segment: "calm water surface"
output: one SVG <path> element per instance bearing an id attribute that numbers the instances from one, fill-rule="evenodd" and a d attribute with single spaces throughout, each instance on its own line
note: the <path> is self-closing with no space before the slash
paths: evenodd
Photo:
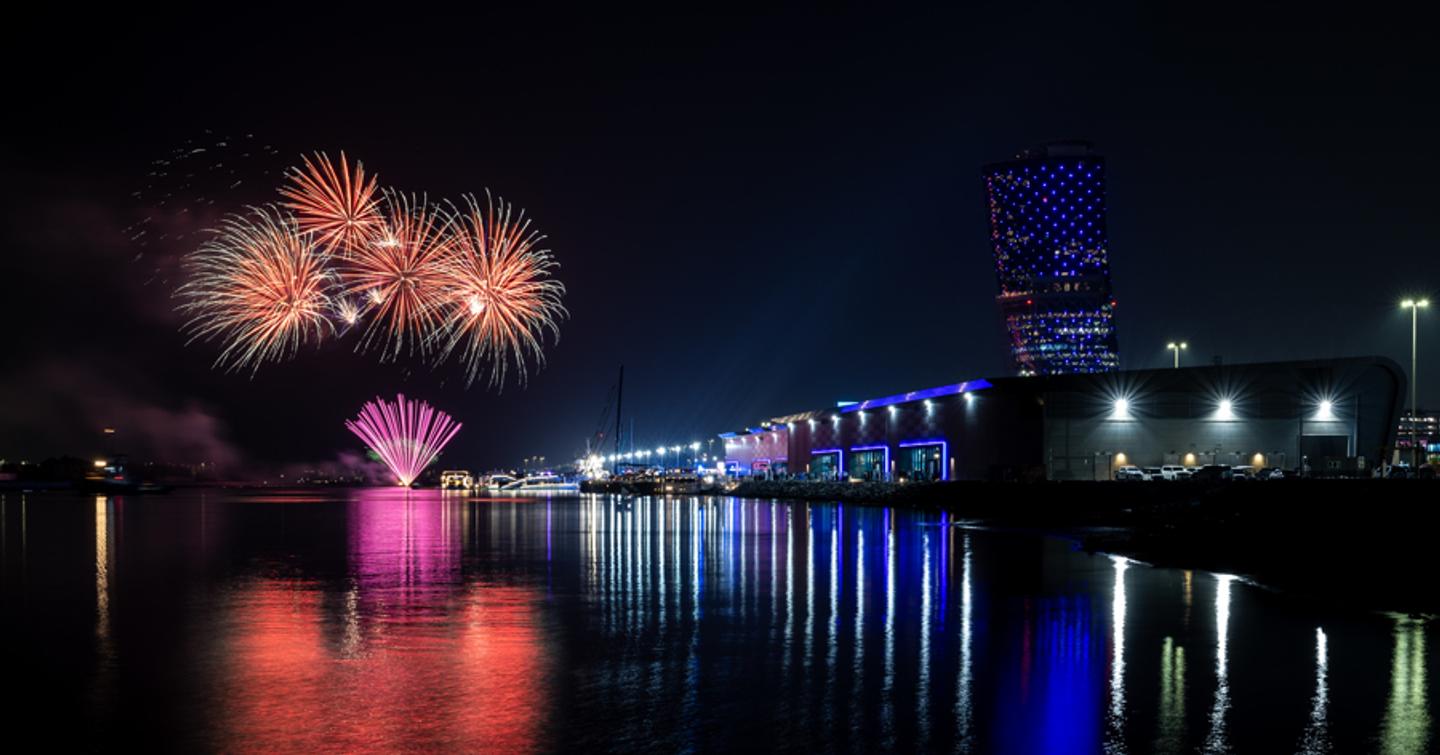
<path id="1" fill-rule="evenodd" d="M 848 506 L 726 499 L 480 499 L 432 491 L 373 490 L 278 494 L 187 491 L 151 498 L 0 494 L 0 590 L 8 733 L 28 730 L 47 751 L 85 745 L 190 750 L 481 749 L 497 751 L 803 749 L 995 752 L 1427 752 L 1438 746 L 1432 702 L 1434 624 L 1397 616 L 1329 612 L 1230 577 L 1167 569 L 1077 552 L 1065 541 L 968 529 L 938 514 Z"/>

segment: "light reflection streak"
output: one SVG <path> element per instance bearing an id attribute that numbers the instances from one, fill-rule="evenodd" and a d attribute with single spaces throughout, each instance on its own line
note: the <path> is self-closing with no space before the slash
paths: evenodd
<path id="1" fill-rule="evenodd" d="M 810 507 L 807 503 L 805 508 L 806 524 L 806 602 L 804 650 L 804 669 L 807 687 L 809 686 L 813 662 L 815 618 L 814 605 L 814 534 L 812 524 L 813 515 Z M 807 715 L 812 707 L 807 705 L 804 709 Z"/>
<path id="2" fill-rule="evenodd" d="M 855 698 L 854 705 L 856 715 L 860 714 L 863 688 L 865 604 L 864 587 L 865 557 L 863 521 L 857 521 L 856 570 L 856 611 L 854 625 L 854 657 L 853 666 L 854 678 L 853 685 Z"/>
<path id="3" fill-rule="evenodd" d="M 972 547 L 970 534 L 966 532 L 962 537 L 961 549 L 962 557 L 962 573 L 961 584 L 959 668 L 956 699 L 957 743 L 961 751 L 970 751 L 973 737 L 972 664 L 973 625 L 972 584 Z"/>
<path id="4" fill-rule="evenodd" d="M 1124 725 L 1125 705 L 1125 635 L 1127 600 L 1125 577 L 1129 562 L 1124 556 L 1110 556 L 1116 573 L 1112 593 L 1112 653 L 1110 687 L 1110 704 L 1108 714 L 1105 748 L 1106 753 L 1125 753 Z"/>
<path id="5" fill-rule="evenodd" d="M 1158 737 L 1155 752 L 1177 752 L 1183 749 L 1185 725 L 1185 692 L 1186 688 L 1185 671 L 1186 664 L 1184 647 L 1176 644 L 1172 637 L 1166 636 L 1162 644 L 1160 666 L 1160 692 Z"/>
<path id="6" fill-rule="evenodd" d="M 746 619 L 748 605 L 749 581 L 745 543 L 742 538 L 747 531 L 747 513 L 743 503 L 738 501 L 733 505 L 738 511 L 740 525 L 736 532 L 736 538 L 739 542 L 738 550 L 739 566 L 740 597 L 738 614 L 743 624 Z"/>
<path id="7" fill-rule="evenodd" d="M 791 524 L 793 520 L 793 512 L 787 503 L 786 507 L 786 553 L 785 557 L 786 569 L 785 599 L 786 617 L 784 636 L 784 663 L 785 677 L 788 681 L 794 646 L 794 623 L 795 619 L 794 588 L 794 554 L 793 531 Z"/>
<path id="8" fill-rule="evenodd" d="M 95 544 L 96 652 L 95 699 L 104 702 L 107 709 L 115 697 L 115 689 L 118 679 L 116 644 L 112 634 L 111 582 L 116 568 L 118 543 L 115 538 L 115 504 L 101 494 L 95 497 Z"/>
<path id="9" fill-rule="evenodd" d="M 930 637 L 932 629 L 931 562 L 929 530 L 927 526 L 922 535 L 921 615 L 919 661 L 916 710 L 921 750 L 927 746 L 929 739 Z"/>
<path id="10" fill-rule="evenodd" d="M 1387 755 L 1427 752 L 1430 743 L 1432 723 L 1428 708 L 1427 691 L 1426 625 L 1422 619 L 1395 615 L 1394 642 L 1392 661 L 1390 693 L 1382 725 L 1381 738 L 1382 751 Z"/>
<path id="11" fill-rule="evenodd" d="M 827 668 L 826 691 L 827 710 L 834 711 L 837 668 L 839 618 L 838 610 L 839 576 L 840 517 L 843 510 L 838 506 L 832 518 L 832 527 L 830 535 L 829 593 L 829 611 L 827 623 L 827 654 L 826 658 Z"/>
<path id="12" fill-rule="evenodd" d="M 110 535 L 110 526 L 107 498 L 98 494 L 95 498 L 95 546 L 96 634 L 101 647 L 102 658 L 108 655 L 110 635 L 110 586 L 111 556 L 109 547 Z"/>
<path id="13" fill-rule="evenodd" d="M 1210 729 L 1205 742 L 1205 751 L 1212 753 L 1230 751 L 1226 729 L 1226 721 L 1231 702 L 1228 675 L 1228 628 L 1231 594 L 1231 585 L 1235 578 L 1231 575 L 1216 575 L 1217 587 L 1215 607 L 1216 623 L 1216 687 L 1214 701 L 1210 715 Z"/>
<path id="14" fill-rule="evenodd" d="M 699 599 L 701 584 L 701 570 L 703 561 L 702 548 L 703 543 L 702 534 L 705 524 L 703 508 L 699 508 L 693 498 L 687 505 L 691 520 L 691 530 L 690 545 L 692 550 L 691 559 L 691 621 L 689 642 L 686 651 L 686 664 L 685 685 L 682 709 L 686 718 L 692 720 L 698 715 L 699 671 L 699 661 L 698 656 L 701 612 Z"/>
<path id="15" fill-rule="evenodd" d="M 1183 595 L 1183 603 L 1184 607 L 1183 618 L 1183 625 L 1187 630 L 1190 625 L 1193 602 L 1193 571 L 1188 569 L 1183 571 L 1183 580 L 1184 584 Z"/>
<path id="16" fill-rule="evenodd" d="M 659 577 L 660 590 L 659 597 L 659 608 L 660 630 L 663 636 L 668 625 L 669 613 L 668 603 L 671 590 L 671 581 L 670 574 L 666 567 L 666 553 L 669 546 L 665 538 L 668 533 L 666 515 L 668 510 L 674 503 L 674 499 L 668 499 L 658 506 L 659 525 L 656 540 L 656 547 L 660 572 Z M 668 527 L 673 528 L 677 525 L 671 517 Z"/>
<path id="17" fill-rule="evenodd" d="M 769 528 L 770 555 L 767 563 L 770 575 L 770 611 L 769 632 L 770 640 L 772 647 L 777 643 L 780 624 L 778 620 L 779 604 L 777 546 L 778 538 L 777 533 L 776 504 L 773 499 L 770 504 Z"/>
<path id="18" fill-rule="evenodd" d="M 1301 742 L 1299 752 L 1303 755 L 1320 755 L 1331 751 L 1328 732 L 1328 638 L 1322 628 L 1316 627 L 1316 685 L 1312 703 L 1309 721 Z"/>
<path id="19" fill-rule="evenodd" d="M 886 553 L 885 570 L 886 576 L 885 643 L 882 722 L 886 737 L 885 745 L 893 746 L 894 733 L 895 657 L 895 624 L 896 534 L 893 521 L 893 509 L 885 509 L 884 524 L 886 531 Z"/>

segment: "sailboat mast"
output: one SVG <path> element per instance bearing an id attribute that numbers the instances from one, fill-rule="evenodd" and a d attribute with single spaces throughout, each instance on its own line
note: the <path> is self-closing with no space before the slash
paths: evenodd
<path id="1" fill-rule="evenodd" d="M 621 440 L 623 401 L 623 386 L 624 368 L 622 363 L 619 372 L 619 377 L 617 385 L 616 420 L 615 443 L 615 460 L 612 464 L 612 474 L 618 473 L 618 466 L 622 450 Z"/>

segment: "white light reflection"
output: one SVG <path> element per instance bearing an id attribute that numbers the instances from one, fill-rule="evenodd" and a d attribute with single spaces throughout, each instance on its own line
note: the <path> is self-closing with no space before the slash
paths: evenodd
<path id="1" fill-rule="evenodd" d="M 769 527 L 770 535 L 770 551 L 768 563 L 771 578 L 770 593 L 771 601 L 770 620 L 769 625 L 771 629 L 771 644 L 773 648 L 777 638 L 774 633 L 778 632 L 779 622 L 777 622 L 779 593 L 778 587 L 777 536 L 776 504 L 773 499 L 770 505 Z"/>
<path id="2" fill-rule="evenodd" d="M 863 522 L 857 522 L 856 569 L 856 606 L 854 640 L 855 649 L 853 665 L 856 715 L 860 712 L 860 704 L 863 687 L 864 643 L 864 610 L 865 606 L 864 587 L 864 537 Z"/>
<path id="3" fill-rule="evenodd" d="M 669 591 L 669 578 L 667 573 L 665 560 L 666 550 L 665 536 L 666 532 L 666 510 L 675 499 L 667 498 L 662 500 L 656 508 L 657 518 L 657 530 L 655 539 L 657 562 L 657 569 L 656 578 L 659 586 L 658 599 L 658 626 L 661 637 L 665 635 L 668 617 L 667 598 Z"/>
<path id="4" fill-rule="evenodd" d="M 827 653 L 827 707 L 833 710 L 835 702 L 834 697 L 838 648 L 838 628 L 839 624 L 838 609 L 840 520 L 843 515 L 843 507 L 837 505 L 836 510 L 832 518 L 832 530 L 830 536 L 829 595 L 829 606 L 827 638 L 828 642 Z"/>
<path id="5" fill-rule="evenodd" d="M 972 549 L 970 533 L 966 532 L 962 539 L 962 563 L 960 621 L 960 656 L 956 703 L 957 739 L 958 750 L 965 752 L 971 751 L 973 710 L 972 695 L 972 618 L 973 614 L 972 597 Z"/>
<path id="6" fill-rule="evenodd" d="M 740 596 L 738 614 L 743 625 L 748 607 L 749 582 L 747 569 L 746 542 L 742 539 L 746 531 L 747 515 L 745 505 L 738 501 L 731 505 L 738 510 L 739 520 L 739 527 L 736 533 L 736 538 L 739 542 L 738 550 L 739 568 L 739 588 Z"/>
<path id="7" fill-rule="evenodd" d="M 795 617 L 794 592 L 794 550 L 792 522 L 792 513 L 788 504 L 785 509 L 786 515 L 786 574 L 785 597 L 786 614 L 783 666 L 788 681 L 794 646 L 794 625 Z"/>
<path id="8" fill-rule="evenodd" d="M 1316 627 L 1316 687 L 1309 720 L 1298 751 L 1303 755 L 1318 755 L 1331 752 L 1328 731 L 1328 639 L 1322 628 Z"/>
<path id="9" fill-rule="evenodd" d="M 806 688 L 810 686 L 814 646 L 815 615 L 814 606 L 814 536 L 812 524 L 813 514 L 808 502 L 805 507 L 806 525 L 806 604 L 804 650 L 804 668 L 806 679 Z M 805 707 L 807 714 L 810 706 Z"/>
<path id="10" fill-rule="evenodd" d="M 883 689 L 882 725 L 886 738 L 884 744 L 888 748 L 893 746 L 894 730 L 895 664 L 895 621 L 896 537 L 893 508 L 885 511 L 886 541 L 886 589 L 885 630 L 885 671 Z"/>
<path id="11" fill-rule="evenodd" d="M 1395 642 L 1392 660 L 1391 689 L 1382 726 L 1381 744 L 1383 753 L 1423 753 L 1428 751 L 1432 724 L 1428 709 L 1427 692 L 1426 626 L 1424 620 L 1397 615 L 1392 617 L 1395 622 L 1394 638 Z"/>
<path id="12" fill-rule="evenodd" d="M 1227 741 L 1226 720 L 1230 706 L 1230 692 L 1228 682 L 1228 627 L 1231 593 L 1231 583 L 1236 579 L 1233 575 L 1216 575 L 1217 587 L 1215 607 L 1216 617 L 1216 686 L 1214 702 L 1210 715 L 1210 729 L 1205 746 L 1205 752 L 1228 752 L 1230 748 Z"/>
<path id="13" fill-rule="evenodd" d="M 921 749 L 926 749 L 929 737 L 930 645 L 932 601 L 931 596 L 931 562 L 929 530 L 928 526 L 922 534 L 922 573 L 921 596 L 920 657 L 917 685 L 917 719 Z"/>
<path id="14" fill-rule="evenodd" d="M 1154 752 L 1178 752 L 1183 749 L 1185 726 L 1185 668 L 1186 664 L 1184 647 L 1176 644 L 1171 636 L 1163 639 L 1160 666 L 1160 692 L 1158 737 Z"/>
<path id="15" fill-rule="evenodd" d="M 1112 653 L 1110 687 L 1110 704 L 1107 721 L 1105 749 L 1107 753 L 1125 753 L 1124 725 L 1125 705 L 1124 677 L 1125 673 L 1125 631 L 1127 602 L 1125 576 L 1130 561 L 1123 556 L 1110 556 L 1116 573 L 1112 593 Z"/>

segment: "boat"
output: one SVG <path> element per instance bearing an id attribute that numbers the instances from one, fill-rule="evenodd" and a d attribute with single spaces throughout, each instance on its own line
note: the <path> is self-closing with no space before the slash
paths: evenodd
<path id="1" fill-rule="evenodd" d="M 558 492 L 579 491 L 579 484 L 553 474 L 543 473 L 529 476 L 514 480 L 500 486 L 499 491 L 508 493 L 519 492 Z"/>
<path id="2" fill-rule="evenodd" d="M 497 473 L 488 475 L 480 486 L 486 488 L 492 492 L 502 490 L 505 486 L 514 482 L 518 479 L 510 475 Z"/>

